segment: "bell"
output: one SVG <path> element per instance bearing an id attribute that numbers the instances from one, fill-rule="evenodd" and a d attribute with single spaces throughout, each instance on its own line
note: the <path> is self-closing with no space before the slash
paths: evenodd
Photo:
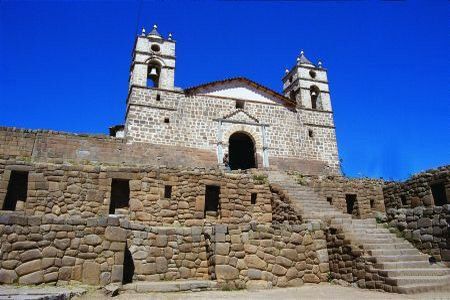
<path id="1" fill-rule="evenodd" d="M 150 73 L 148 74 L 152 77 L 156 77 L 158 76 L 156 68 L 152 67 Z"/>
<path id="2" fill-rule="evenodd" d="M 317 96 L 317 93 L 314 91 L 312 91 L 311 95 L 313 96 Z"/>

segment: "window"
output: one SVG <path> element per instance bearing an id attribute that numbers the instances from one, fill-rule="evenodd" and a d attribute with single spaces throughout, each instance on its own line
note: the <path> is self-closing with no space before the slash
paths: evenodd
<path id="1" fill-rule="evenodd" d="M 346 202 L 347 212 L 348 214 L 352 214 L 353 213 L 354 205 L 356 201 L 357 197 L 356 194 L 346 194 Z"/>
<path id="2" fill-rule="evenodd" d="M 401 196 L 401 202 L 403 207 L 406 206 L 407 206 L 407 200 L 405 195 L 401 195 L 400 198 Z"/>
<path id="3" fill-rule="evenodd" d="M 290 101 L 291 100 L 296 101 L 296 96 L 297 98 L 298 91 L 296 91 L 292 90 L 289 94 Z"/>
<path id="4" fill-rule="evenodd" d="M 251 193 L 251 204 L 256 204 L 257 197 L 257 193 Z"/>
<path id="5" fill-rule="evenodd" d="M 157 94 L 156 97 L 156 101 L 160 101 L 161 99 L 161 98 L 160 94 Z"/>
<path id="6" fill-rule="evenodd" d="M 373 209 L 375 204 L 374 199 L 370 199 L 370 208 Z"/>
<path id="7" fill-rule="evenodd" d="M 316 72 L 314 70 L 310 70 L 309 73 L 310 77 L 314 79 L 316 76 Z"/>
<path id="8" fill-rule="evenodd" d="M 332 204 L 332 197 L 327 197 L 326 199 L 329 204 Z"/>
<path id="9" fill-rule="evenodd" d="M 170 121 L 168 117 L 164 118 L 164 123 L 170 123 Z"/>
<path id="10" fill-rule="evenodd" d="M 435 206 L 441 206 L 446 204 L 449 203 L 447 197 L 445 187 L 443 182 L 438 182 L 440 183 L 435 183 L 430 185 L 432 194 L 433 195 L 434 203 Z"/>
<path id="11" fill-rule="evenodd" d="M 236 103 L 235 107 L 237 108 L 235 109 L 244 109 L 244 101 L 241 100 L 237 100 Z"/>
<path id="12" fill-rule="evenodd" d="M 116 208 L 124 208 L 129 206 L 130 195 L 129 180 L 117 179 L 112 179 L 111 188 L 111 194 L 110 201 L 109 214 L 114 214 Z"/>
<path id="13" fill-rule="evenodd" d="M 312 129 L 308 129 L 308 135 L 310 138 L 314 137 L 314 133 Z"/>
<path id="14" fill-rule="evenodd" d="M 293 81 L 293 76 L 290 76 L 289 79 L 289 83 L 292 83 Z"/>
<path id="15" fill-rule="evenodd" d="M 210 185 L 206 185 L 205 196 L 205 214 L 208 212 L 217 212 L 219 208 L 219 204 L 220 186 Z"/>
<path id="16" fill-rule="evenodd" d="M 161 67 L 157 62 L 153 62 L 148 65 L 147 82 L 147 87 L 152 87 L 157 88 L 159 87 L 159 83 Z"/>
<path id="17" fill-rule="evenodd" d="M 151 45 L 151 50 L 155 52 L 159 52 L 160 50 L 160 46 L 156 44 L 152 44 L 154 45 Z"/>
<path id="18" fill-rule="evenodd" d="M 16 171 L 12 170 L 10 176 L 7 188 L 7 191 L 3 205 L 3 210 L 10 210 L 14 211 L 16 208 L 17 201 L 26 201 L 27 196 L 28 176 L 28 172 L 24 171 Z"/>
<path id="19" fill-rule="evenodd" d="M 172 195 L 172 186 L 170 185 L 165 185 L 164 190 L 164 198 L 168 198 L 170 199 Z"/>
<path id="20" fill-rule="evenodd" d="M 318 87 L 316 86 L 311 86 L 310 88 L 311 106 L 312 109 L 317 109 L 318 107 L 318 102 L 320 98 L 320 91 Z"/>

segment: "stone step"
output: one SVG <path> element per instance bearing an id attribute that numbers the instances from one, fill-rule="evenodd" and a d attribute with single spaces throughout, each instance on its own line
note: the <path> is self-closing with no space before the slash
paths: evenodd
<path id="1" fill-rule="evenodd" d="M 402 262 L 381 262 L 374 264 L 374 267 L 381 270 L 392 269 L 412 269 L 425 268 L 429 268 L 430 266 L 429 262 L 427 261 L 410 261 L 404 262 L 400 261 Z"/>
<path id="2" fill-rule="evenodd" d="M 416 284 L 404 285 L 397 287 L 396 291 L 399 293 L 406 294 L 412 294 L 429 292 L 436 291 L 450 291 L 450 285 L 448 284 L 443 285 L 439 283 L 429 283 L 427 284 L 419 284 L 421 285 Z"/>
<path id="3" fill-rule="evenodd" d="M 366 237 L 363 237 L 358 240 L 361 242 L 371 244 L 380 244 L 399 243 L 403 242 L 405 241 L 401 239 L 394 236 L 383 238 L 377 238 L 370 236 Z"/>
<path id="4" fill-rule="evenodd" d="M 380 270 L 378 271 L 380 275 L 389 277 L 393 277 L 416 276 L 439 276 L 450 275 L 450 269 L 444 268 L 429 267 L 429 268 L 406 269 L 390 269 Z"/>
<path id="5" fill-rule="evenodd" d="M 368 250 L 381 249 L 414 249 L 414 247 L 410 244 L 406 242 L 402 242 L 402 243 L 380 244 L 373 244 L 367 243 L 363 244 L 363 247 Z"/>
<path id="6" fill-rule="evenodd" d="M 194 292 L 198 291 L 211 290 L 216 288 L 218 282 L 207 280 L 176 280 L 174 281 L 152 281 L 138 282 L 126 284 L 122 286 L 122 290 L 132 290 L 138 293 L 159 292 L 173 292 L 190 291 Z"/>
<path id="7" fill-rule="evenodd" d="M 411 285 L 431 284 L 450 285 L 450 276 L 446 275 L 442 276 L 412 276 L 396 277 L 392 277 L 391 279 L 396 282 L 397 287 L 398 286 Z"/>
<path id="8" fill-rule="evenodd" d="M 368 250 L 368 253 L 373 256 L 394 255 L 415 255 L 420 254 L 422 253 L 418 250 L 414 248 L 412 249 L 378 249 Z"/>
<path id="9" fill-rule="evenodd" d="M 429 263 L 429 257 L 426 255 L 420 254 L 418 255 L 394 255 L 386 256 L 388 255 L 379 256 L 375 256 L 377 262 L 396 262 L 403 261 L 401 262 L 412 261 L 417 262 L 424 261 L 428 263 Z"/>

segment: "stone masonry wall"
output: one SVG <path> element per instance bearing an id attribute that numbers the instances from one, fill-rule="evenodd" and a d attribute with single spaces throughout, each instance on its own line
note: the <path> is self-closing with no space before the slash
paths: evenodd
<path id="1" fill-rule="evenodd" d="M 296 286 L 308 282 L 316 283 L 327 280 L 328 260 L 324 231 L 320 224 L 309 224 L 289 226 L 277 226 L 258 224 L 254 222 L 243 226 L 219 224 L 211 226 L 175 227 L 171 226 L 165 227 L 146 226 L 138 222 L 131 222 L 126 219 L 115 216 L 94 218 L 38 216 L 24 216 L 17 212 L 9 213 L 2 212 L 0 216 L 0 283 L 38 284 L 44 283 L 77 281 L 92 285 L 105 285 L 116 282 L 121 283 L 126 273 L 131 271 L 132 281 L 152 281 L 186 279 L 217 279 L 219 284 L 233 287 L 276 286 Z M 131 256 L 131 261 L 126 262 L 127 251 Z"/>
<path id="2" fill-rule="evenodd" d="M 272 226 L 260 225 L 253 222 L 245 226 L 216 228 L 215 243 L 215 269 L 217 280 L 220 285 L 226 284 L 236 288 L 244 287 L 251 288 L 258 287 L 269 288 L 273 286 L 283 287 L 290 286 L 298 286 L 304 283 L 317 283 L 326 281 L 329 268 L 325 237 L 323 229 L 319 223 L 313 224 Z"/>
<path id="3" fill-rule="evenodd" d="M 217 166 L 217 160 L 215 152 L 178 146 L 155 145 L 136 143 L 130 144 L 124 139 L 100 135 L 72 134 L 61 132 L 38 130 L 30 130 L 0 127 L 0 159 L 10 161 L 20 160 L 38 162 L 53 162 L 57 163 L 68 162 L 82 162 L 135 165 L 169 166 L 176 167 L 180 166 L 189 167 L 210 167 Z"/>
<path id="4" fill-rule="evenodd" d="M 144 142 L 156 144 L 188 147 L 216 152 L 218 143 L 222 144 L 226 150 L 228 146 L 228 138 L 233 132 L 240 131 L 247 132 L 255 141 L 263 139 L 261 125 L 266 124 L 266 136 L 269 152 L 269 166 L 273 157 L 274 166 L 278 165 L 279 159 L 284 158 L 293 162 L 297 160 L 300 168 L 308 160 L 314 164 L 321 163 L 328 166 L 327 172 L 334 173 L 339 173 L 339 163 L 332 112 L 312 111 L 295 111 L 277 103 L 272 104 L 246 101 L 244 109 L 246 115 L 235 108 L 236 99 L 200 95 L 185 95 L 183 92 L 148 88 L 134 86 L 129 94 L 126 120 L 126 135 L 134 142 Z M 263 145 L 257 143 L 256 152 L 261 155 L 263 150 Z M 314 130 L 313 137 L 309 137 L 308 129 Z M 224 134 L 218 134 L 220 125 Z M 217 119 L 224 119 L 221 126 Z M 164 122 L 168 117 L 169 123 Z"/>
<path id="5" fill-rule="evenodd" d="M 371 256 L 366 254 L 363 249 L 356 244 L 353 244 L 349 238 L 345 236 L 342 228 L 330 227 L 326 232 L 330 271 L 330 277 L 329 279 L 342 280 L 350 284 L 354 284 L 361 288 L 384 290 L 388 292 L 396 292 L 397 287 L 391 283 L 384 272 L 379 272 L 373 268 L 375 262 Z"/>
<path id="6" fill-rule="evenodd" d="M 131 252 L 133 263 L 133 280 L 146 280 L 153 281 L 186 278 L 209 278 L 206 258 L 205 241 L 201 227 L 146 227 L 141 224 L 120 220 L 116 217 L 83 218 L 56 218 L 49 216 L 25 216 L 11 213 L 0 215 L 0 239 L 1 243 L 0 262 L 0 283 L 36 284 L 53 282 L 78 281 L 93 285 L 105 285 L 112 282 L 122 282 L 124 268 L 130 267 L 124 264 L 125 249 Z"/>
<path id="7" fill-rule="evenodd" d="M 205 222 L 227 223 L 232 224 L 245 223 L 254 220 L 264 223 L 272 223 L 272 194 L 268 185 L 254 180 L 252 174 L 242 173 L 224 173 L 216 169 L 188 168 L 181 169 L 173 168 L 117 167 L 111 166 L 54 164 L 19 162 L 12 164 L 0 165 L 0 170 L 5 169 L 0 179 L 0 185 L 3 189 L 0 194 L 0 207 L 2 206 L 8 183 L 8 175 L 11 170 L 28 170 L 28 194 L 23 210 L 27 215 L 79 216 L 84 218 L 102 215 L 108 215 L 110 203 L 112 179 L 129 179 L 130 195 L 129 206 L 115 212 L 125 215 L 130 219 L 150 225 L 172 224 L 201 225 Z M 219 203 L 219 208 L 217 216 L 211 219 L 205 218 L 204 210 L 205 204 L 205 188 L 208 185 L 220 186 Z M 172 186 L 172 194 L 170 198 L 164 198 L 164 190 L 167 185 Z M 251 203 L 251 193 L 256 193 L 256 204 Z"/>
<path id="8" fill-rule="evenodd" d="M 346 199 L 346 194 L 355 194 L 357 200 L 353 209 L 353 216 L 361 218 L 375 217 L 375 212 L 385 212 L 383 193 L 384 180 L 361 178 L 348 178 L 340 176 L 303 176 L 297 172 L 292 173 L 292 177 L 296 178 L 298 183 L 310 186 L 325 200 L 331 197 L 331 204 L 344 212 L 347 212 Z"/>
<path id="9" fill-rule="evenodd" d="M 450 166 L 447 165 L 436 169 L 426 171 L 413 176 L 409 179 L 403 182 L 391 182 L 387 183 L 383 190 L 389 225 L 398 229 L 402 235 L 423 252 L 435 257 L 439 261 L 443 261 L 450 262 L 450 171 Z M 447 198 L 447 204 L 437 207 L 431 190 L 432 183 L 440 183 L 444 186 Z"/>

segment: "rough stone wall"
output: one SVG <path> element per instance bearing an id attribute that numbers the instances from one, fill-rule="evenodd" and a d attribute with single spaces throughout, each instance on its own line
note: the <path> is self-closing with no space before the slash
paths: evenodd
<path id="1" fill-rule="evenodd" d="M 309 176 L 305 177 L 297 173 L 291 173 L 297 180 L 299 183 L 311 186 L 325 201 L 328 197 L 332 199 L 332 205 L 340 209 L 341 211 L 346 212 L 347 208 L 346 203 L 346 194 L 355 194 L 357 198 L 353 211 L 353 216 L 362 218 L 375 217 L 375 212 L 385 212 L 383 193 L 384 180 L 363 178 L 359 179 L 355 178 L 348 178 L 340 176 L 329 176 L 325 177 L 317 176 Z"/>
<path id="2" fill-rule="evenodd" d="M 254 223 L 245 226 L 216 228 L 215 243 L 215 269 L 218 283 L 231 285 L 233 287 L 244 287 L 251 288 L 257 286 L 265 288 L 275 286 L 281 287 L 302 285 L 304 282 L 315 283 L 326 281 L 329 268 L 324 231 L 320 224 L 287 225 L 277 226 L 259 225 Z"/>
<path id="3" fill-rule="evenodd" d="M 129 250 L 132 256 L 134 268 L 133 280 L 146 280 L 153 281 L 186 278 L 209 278 L 206 258 L 205 241 L 201 227 L 146 227 L 138 223 L 132 223 L 115 217 L 83 218 L 56 218 L 49 216 L 25 216 L 11 213 L 0 215 L 0 234 L 1 247 L 0 258 L 0 283 L 34 284 L 72 280 L 94 285 L 105 285 L 112 282 L 122 282 L 123 276 L 125 248 Z"/>
<path id="4" fill-rule="evenodd" d="M 226 150 L 228 143 L 227 137 L 236 131 L 245 131 L 251 135 L 254 140 L 262 140 L 261 124 L 266 124 L 267 141 L 269 149 L 269 165 L 273 157 L 276 167 L 278 159 L 298 160 L 297 164 L 301 167 L 306 161 L 310 161 L 314 164 L 321 162 L 330 168 L 328 172 L 339 173 L 339 165 L 333 117 L 331 112 L 304 110 L 294 111 L 278 104 L 270 104 L 251 101 L 246 101 L 244 111 L 250 115 L 246 120 L 235 120 L 229 117 L 228 121 L 238 121 L 238 127 L 236 123 L 224 121 L 222 125 L 223 134 L 220 140 L 218 133 L 219 123 L 217 119 L 224 118 L 236 112 L 235 99 L 201 95 L 187 96 L 183 92 L 137 87 L 133 87 L 127 102 L 126 129 L 126 135 L 134 142 L 144 142 L 156 144 L 181 146 L 212 151 L 216 152 L 217 145 L 220 141 Z M 308 137 L 308 129 L 313 129 L 314 137 Z M 262 144 L 255 149 L 262 156 Z M 169 118 L 169 123 L 164 122 L 164 118 Z M 156 100 L 158 94 L 161 100 Z"/>
<path id="5" fill-rule="evenodd" d="M 391 208 L 387 210 L 387 214 L 389 225 L 399 230 L 401 235 L 408 240 L 417 248 L 423 252 L 433 256 L 438 261 L 445 261 L 450 262 L 450 204 L 442 206 L 426 207 L 421 206 L 414 208 L 398 208 L 400 209 Z"/>
<path id="6" fill-rule="evenodd" d="M 0 283 L 38 284 L 43 283 L 77 281 L 92 285 L 106 285 L 113 282 L 122 282 L 125 269 L 131 270 L 133 282 L 184 279 L 216 279 L 220 285 L 239 287 L 256 285 L 275 286 L 294 286 L 309 282 L 317 283 L 325 280 L 328 269 L 328 260 L 324 231 L 318 224 L 310 224 L 275 227 L 252 222 L 248 225 L 241 226 L 231 225 L 218 225 L 199 227 L 166 227 L 146 226 L 138 222 L 131 222 L 126 219 L 115 217 L 100 217 L 92 218 L 40 216 L 25 216 L 18 213 L 1 213 L 0 218 Z M 127 250 L 131 255 L 132 263 L 123 263 Z"/>
<path id="7" fill-rule="evenodd" d="M 450 204 L 450 164 L 439 168 L 426 171 L 415 175 L 403 182 L 388 182 L 383 190 L 386 208 L 413 208 L 419 206 L 425 206 L 427 207 L 434 206 L 434 201 L 430 186 L 432 184 L 438 182 L 443 182 L 445 186 L 447 197 L 447 203 Z M 405 203 L 402 205 L 402 198 Z"/>
<path id="8" fill-rule="evenodd" d="M 389 225 L 398 229 L 402 235 L 423 252 L 435 257 L 439 261 L 450 261 L 450 199 L 450 166 L 448 165 L 439 168 L 420 173 L 403 182 L 391 182 L 387 183 L 383 190 Z M 433 197 L 430 186 L 438 181 L 445 186 L 448 204 L 441 206 L 435 206 Z"/>
<path id="9" fill-rule="evenodd" d="M 244 223 L 254 220 L 264 223 L 272 223 L 272 195 L 268 185 L 254 180 L 252 174 L 240 173 L 224 173 L 218 170 L 197 168 L 190 169 L 166 168 L 119 167 L 109 166 L 32 163 L 23 162 L 20 166 L 17 161 L 13 164 L 0 165 L 0 169 L 6 169 L 0 180 L 4 192 L 0 194 L 0 208 L 3 203 L 5 192 L 8 182 L 7 175 L 11 169 L 25 169 L 29 170 L 28 181 L 28 196 L 23 208 L 27 215 L 79 216 L 85 218 L 108 214 L 109 210 L 112 179 L 129 179 L 130 193 L 129 207 L 119 210 L 131 220 L 135 220 L 150 225 L 172 224 L 201 225 L 205 222 L 210 222 L 235 224 Z M 220 186 L 219 205 L 218 217 L 211 219 L 205 218 L 204 210 L 205 204 L 205 185 L 213 185 Z M 164 198 L 164 188 L 166 184 L 172 186 L 172 193 L 171 198 Z M 257 193 L 257 199 L 255 204 L 251 204 L 251 193 Z"/>
<path id="10" fill-rule="evenodd" d="M 383 273 L 373 268 L 375 262 L 371 256 L 367 255 L 362 248 L 355 244 L 352 244 L 351 240 L 345 236 L 345 234 L 341 228 L 330 227 L 326 233 L 330 271 L 330 279 L 343 280 L 351 284 L 355 284 L 361 288 L 384 290 L 388 292 L 396 292 L 397 287 L 393 286 L 392 284 Z"/>
<path id="11" fill-rule="evenodd" d="M 178 146 L 170 146 L 136 143 L 130 144 L 124 139 L 100 135 L 71 134 L 62 132 L 17 129 L 5 127 L 0 127 L 0 159 L 13 162 L 17 160 L 40 162 L 53 162 L 57 163 L 68 162 L 84 162 L 116 164 L 140 165 L 141 164 L 157 166 L 211 167 L 217 165 L 217 158 L 214 152 Z"/>
<path id="12" fill-rule="evenodd" d="M 271 184 L 270 188 L 273 194 L 272 203 L 272 224 L 282 224 L 299 225 L 303 223 L 302 221 L 301 212 L 298 208 L 295 207 L 294 203 L 290 200 L 288 195 L 284 192 L 280 186 L 275 184 Z"/>

